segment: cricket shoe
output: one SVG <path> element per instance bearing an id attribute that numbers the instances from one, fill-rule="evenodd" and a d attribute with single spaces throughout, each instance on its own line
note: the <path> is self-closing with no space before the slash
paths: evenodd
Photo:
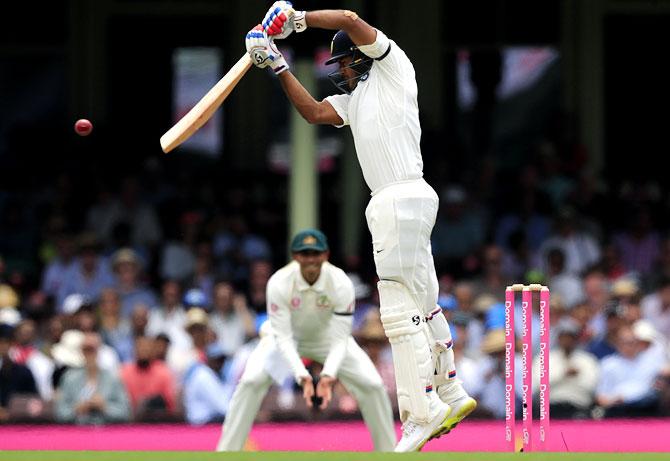
<path id="1" fill-rule="evenodd" d="M 451 407 L 438 399 L 431 401 L 431 417 L 429 422 L 425 423 L 420 423 L 412 420 L 410 416 L 402 426 L 402 436 L 394 450 L 396 452 L 411 452 L 420 451 L 426 443 L 440 432 L 452 411 Z"/>
<path id="2" fill-rule="evenodd" d="M 477 405 L 477 401 L 470 396 L 466 395 L 449 404 L 452 409 L 451 413 L 446 418 L 438 431 L 433 434 L 429 440 L 434 438 L 438 438 L 449 433 L 453 429 L 466 417 L 476 409 Z"/>

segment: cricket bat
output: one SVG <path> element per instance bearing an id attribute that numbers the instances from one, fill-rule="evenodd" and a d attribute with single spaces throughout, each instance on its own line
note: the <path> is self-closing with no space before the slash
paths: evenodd
<path id="1" fill-rule="evenodd" d="M 188 139 L 211 118 L 214 113 L 220 106 L 240 80 L 250 68 L 252 63 L 250 56 L 246 52 L 237 62 L 203 97 L 194 107 L 160 138 L 160 142 L 163 152 L 168 153 Z"/>

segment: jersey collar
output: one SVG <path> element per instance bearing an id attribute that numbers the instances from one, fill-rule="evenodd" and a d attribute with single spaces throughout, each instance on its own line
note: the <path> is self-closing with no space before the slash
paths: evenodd
<path id="1" fill-rule="evenodd" d="M 296 283 L 296 287 L 298 291 L 303 292 L 311 289 L 312 290 L 318 292 L 323 292 L 325 288 L 325 277 L 324 275 L 326 262 L 322 266 L 320 275 L 316 282 L 313 285 L 309 285 L 304 279 L 302 275 L 298 265 L 297 272 Z"/>

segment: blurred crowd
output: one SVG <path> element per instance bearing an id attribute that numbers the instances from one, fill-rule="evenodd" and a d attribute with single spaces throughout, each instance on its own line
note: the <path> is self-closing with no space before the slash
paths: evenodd
<path id="1" fill-rule="evenodd" d="M 187 193 L 141 176 L 127 176 L 115 187 L 99 187 L 96 193 L 83 196 L 66 174 L 47 186 L 35 189 L 0 193 L 0 421 L 99 424 L 119 422 L 178 421 L 201 424 L 223 420 L 232 392 L 265 321 L 265 286 L 270 275 L 286 261 L 285 234 L 276 230 L 283 222 L 282 207 L 272 206 L 273 194 L 230 189 L 223 198 L 206 186 Z M 502 184 L 484 170 L 473 184 L 448 184 L 438 188 L 442 202 L 432 241 L 440 283 L 439 303 L 452 326 L 458 374 L 470 394 L 481 402 L 476 414 L 484 418 L 504 418 L 504 291 L 511 283 L 543 283 L 551 289 L 551 337 L 550 372 L 552 417 L 590 418 L 670 415 L 670 242 L 667 192 L 653 184 L 605 185 L 591 175 L 566 171 L 550 156 L 524 166 L 513 181 Z M 355 283 L 357 300 L 353 334 L 374 360 L 395 402 L 395 386 L 390 351 L 380 322 L 374 273 L 368 256 L 345 259 L 333 253 L 333 261 L 344 268 Z M 257 416 L 262 420 L 359 418 L 355 402 L 340 385 L 329 409 L 319 413 L 307 410 L 293 381 L 275 386 Z M 321 364 L 308 363 L 316 377 Z"/>

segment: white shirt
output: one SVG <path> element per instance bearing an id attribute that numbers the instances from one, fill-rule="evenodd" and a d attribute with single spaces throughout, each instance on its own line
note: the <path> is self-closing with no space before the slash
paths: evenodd
<path id="1" fill-rule="evenodd" d="M 201 425 L 209 422 L 215 418 L 225 416 L 227 411 L 232 394 L 231 386 L 227 386 L 219 379 L 214 371 L 206 365 L 199 363 L 194 363 L 187 372 L 185 377 L 183 391 L 183 400 L 186 419 L 190 425 Z"/>
<path id="2" fill-rule="evenodd" d="M 670 309 L 665 309 L 662 303 L 661 298 L 658 293 L 653 293 L 643 298 L 641 302 L 641 307 L 643 318 L 652 322 L 656 330 L 665 336 L 665 338 L 670 338 Z"/>
<path id="3" fill-rule="evenodd" d="M 378 29 L 375 42 L 371 44 L 359 46 L 359 50 L 374 60 L 367 79 L 359 81 L 354 91 L 350 94 L 335 95 L 325 98 L 333 107 L 344 122 L 342 126 L 350 124 L 359 161 L 365 181 L 374 194 L 380 188 L 396 182 L 423 178 L 423 163 L 419 144 L 421 133 L 419 118 L 415 72 L 411 62 L 401 48 Z M 379 60 L 383 56 L 388 50 L 388 54 Z"/>
<path id="4" fill-rule="evenodd" d="M 535 266 L 543 268 L 546 272 L 547 268 L 547 254 L 551 248 L 559 248 L 565 253 L 565 271 L 574 274 L 579 274 L 587 268 L 600 260 L 601 254 L 599 243 L 591 236 L 582 232 L 575 232 L 569 236 L 553 235 L 543 242 L 535 257 L 536 261 Z"/>
<path id="5" fill-rule="evenodd" d="M 309 375 L 301 359 L 301 355 L 312 358 L 317 354 L 327 351 L 322 374 L 335 377 L 346 352 L 347 343 L 351 335 L 353 313 L 355 304 L 353 284 L 344 271 L 327 262 L 323 263 L 320 276 L 313 285 L 309 285 L 301 275 L 299 263 L 293 261 L 272 275 L 267 286 L 267 308 L 271 329 L 278 348 L 282 356 L 291 369 L 297 382 L 302 378 Z"/>
<path id="6" fill-rule="evenodd" d="M 621 397 L 625 403 L 635 402 L 648 396 L 654 392 L 654 383 L 659 373 L 665 365 L 660 348 L 651 348 L 639 353 L 635 358 L 629 359 L 617 353 L 604 358 L 601 363 L 601 372 L 596 393 L 607 397 Z"/>
<path id="7" fill-rule="evenodd" d="M 186 318 L 186 312 L 181 304 L 168 311 L 164 306 L 150 311 L 146 332 L 148 336 L 154 337 L 162 333 L 166 334 L 170 340 L 170 348 L 174 348 L 180 350 L 187 350 L 192 348 L 192 339 L 185 330 Z"/>
<path id="8" fill-rule="evenodd" d="M 558 348 L 551 351 L 549 355 L 549 380 L 551 387 L 550 404 L 563 403 L 569 403 L 586 409 L 592 405 L 595 391 L 599 377 L 600 365 L 595 356 L 585 351 L 575 350 L 568 357 L 563 349 Z M 540 377 L 539 356 L 536 356 L 533 362 L 533 388 L 535 394 L 539 392 Z M 567 373 L 570 368 L 574 368 L 578 373 L 572 376 Z"/>
<path id="9" fill-rule="evenodd" d="M 220 312 L 215 312 L 209 316 L 209 325 L 216 335 L 218 342 L 228 356 L 232 356 L 238 348 L 242 346 L 245 342 L 246 337 L 246 333 L 243 320 L 234 311 L 228 314 L 223 314 Z"/>

